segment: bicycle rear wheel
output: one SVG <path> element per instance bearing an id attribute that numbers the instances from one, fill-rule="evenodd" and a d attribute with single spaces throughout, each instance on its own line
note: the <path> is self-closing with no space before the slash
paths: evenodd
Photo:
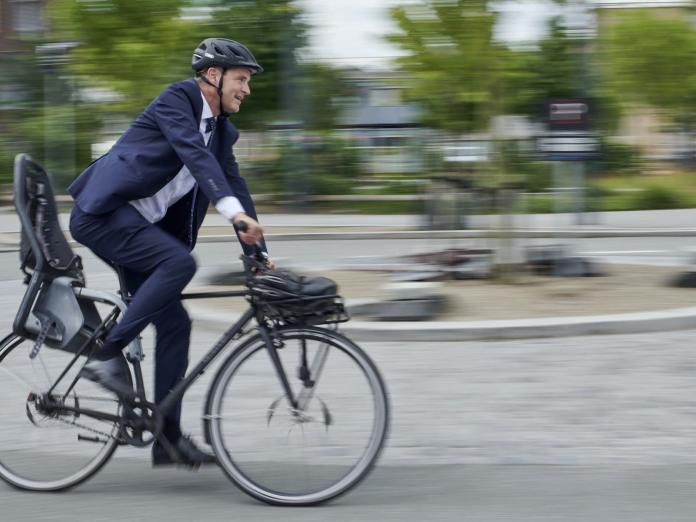
<path id="1" fill-rule="evenodd" d="M 66 489 L 76 485 L 92 476 L 109 460 L 118 445 L 119 422 L 97 420 L 84 414 L 69 413 L 58 408 L 47 406 L 46 393 L 73 357 L 71 353 L 43 346 L 35 359 L 30 359 L 29 355 L 35 342 L 10 333 L 0 343 L 0 478 L 18 488 L 36 491 L 54 491 Z M 69 393 L 65 393 L 82 366 L 85 359 L 80 358 L 60 381 L 50 398 L 50 404 L 62 403 L 69 407 L 94 410 L 115 415 L 121 410 L 117 397 L 86 379 L 79 379 Z"/>
<path id="2" fill-rule="evenodd" d="M 363 351 L 348 339 L 334 332 L 319 328 L 287 328 L 278 331 L 284 345 L 276 350 L 294 395 L 300 404 L 298 408 L 291 407 L 262 338 L 258 335 L 247 340 L 224 362 L 211 386 L 208 402 L 208 437 L 221 466 L 230 479 L 245 492 L 267 503 L 281 505 L 310 505 L 326 501 L 346 492 L 359 483 L 372 468 L 384 444 L 387 435 L 389 410 L 386 389 L 378 370 Z M 301 370 L 304 366 L 310 371 L 302 380 Z"/>

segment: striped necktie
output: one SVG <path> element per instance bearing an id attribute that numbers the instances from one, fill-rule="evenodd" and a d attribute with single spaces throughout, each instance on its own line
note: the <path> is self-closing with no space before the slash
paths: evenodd
<path id="1" fill-rule="evenodd" d="M 209 135 L 207 143 L 207 148 L 211 148 L 216 126 L 216 117 L 211 117 L 206 119 L 206 126 L 205 133 Z"/>

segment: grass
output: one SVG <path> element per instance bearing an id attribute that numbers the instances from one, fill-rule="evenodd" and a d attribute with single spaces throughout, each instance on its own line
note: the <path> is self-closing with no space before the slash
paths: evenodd
<path id="1" fill-rule="evenodd" d="M 681 171 L 655 175 L 608 176 L 594 180 L 589 183 L 589 199 L 594 200 L 598 209 L 606 211 L 633 210 L 648 210 L 696 207 L 696 173 Z"/>

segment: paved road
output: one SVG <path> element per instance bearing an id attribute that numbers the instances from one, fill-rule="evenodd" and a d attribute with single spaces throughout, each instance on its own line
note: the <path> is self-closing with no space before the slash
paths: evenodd
<path id="1" fill-rule="evenodd" d="M 382 466 L 354 493 L 326 506 L 305 508 L 277 508 L 259 504 L 239 492 L 215 469 L 194 474 L 180 471 L 151 471 L 145 464 L 114 459 L 109 468 L 91 482 L 78 490 L 63 494 L 43 495 L 7 491 L 0 485 L 3 513 L 11 521 L 78 521 L 101 522 L 204 521 L 323 522 L 330 520 L 337 522 L 373 521 L 494 522 L 693 522 L 696 508 L 693 492 L 696 469 L 692 466 L 645 468 L 571 468 L 555 466 L 403 466 Z"/>
<path id="2" fill-rule="evenodd" d="M 310 509 L 280 509 L 261 506 L 236 491 L 217 469 L 193 474 L 181 471 L 153 471 L 148 467 L 146 450 L 121 449 L 106 469 L 82 487 L 62 495 L 25 494 L 0 486 L 0 504 L 9 520 L 290 520 L 382 520 L 649 521 L 693 521 L 696 499 L 692 493 L 696 479 L 696 349 L 696 330 L 657 334 L 478 343 L 368 343 L 364 345 L 382 370 L 390 388 L 394 420 L 389 445 L 377 470 L 359 489 L 327 507 Z M 186 428 L 200 438 L 199 411 L 212 371 L 188 394 L 184 411 Z M 194 338 L 192 359 L 197 359 L 214 338 L 213 332 L 198 331 Z"/>
<path id="3" fill-rule="evenodd" d="M 487 240 L 423 240 L 381 240 L 281 241 L 269 245 L 272 256 L 284 265 L 303 268 L 330 268 L 336 266 L 363 266 L 384 263 L 397 256 L 435 251 L 447 248 L 482 248 L 494 246 Z M 566 243 L 573 251 L 603 259 L 631 262 L 667 264 L 677 264 L 683 261 L 682 249 L 692 242 L 690 238 L 614 238 L 578 240 Z M 199 264 L 198 281 L 203 281 L 212 274 L 241 268 L 239 257 L 241 250 L 236 241 L 198 244 L 194 252 Z M 77 248 L 76 252 L 83 257 L 89 283 L 102 285 L 102 278 L 107 277 L 105 289 L 112 290 L 111 270 L 84 248 Z M 18 251 L 0 252 L 0 281 L 10 281 L 18 279 L 20 273 Z M 537 239 L 524 243 L 541 245 L 556 243 Z M 696 247 L 696 237 L 693 242 Z"/>
<path id="4" fill-rule="evenodd" d="M 696 368 L 695 331 L 656 334 L 478 343 L 372 343 L 364 345 L 383 371 L 391 391 L 393 423 L 389 445 L 376 472 L 357 491 L 322 509 L 279 509 L 262 506 L 236 491 L 217 469 L 191 474 L 180 471 L 154 471 L 149 468 L 145 450 L 121 449 L 106 469 L 85 485 L 62 496 L 21 493 L 0 485 L 2 520 L 243 520 L 364 520 L 581 521 L 692 521 L 696 512 L 696 499 L 692 493 L 696 479 Z M 450 242 L 376 242 L 296 243 L 273 244 L 275 254 L 301 264 L 417 250 L 424 244 L 437 248 Z M 17 280 L 17 253 L 0 254 L 0 305 L 7 313 L 0 318 L 0 327 L 8 329 L 23 288 Z M 627 238 L 582 248 L 589 251 L 631 251 L 673 252 L 684 240 Z M 198 248 L 202 278 L 230 266 L 220 259 L 237 260 L 237 246 L 205 243 Z M 200 409 L 212 371 L 186 397 L 185 424 L 195 437 L 200 437 Z M 90 287 L 113 289 L 113 277 L 109 270 L 83 251 Z M 214 338 L 213 332 L 197 331 L 194 338 L 192 360 L 197 359 Z M 676 260 L 674 254 L 665 254 L 664 260 Z"/>

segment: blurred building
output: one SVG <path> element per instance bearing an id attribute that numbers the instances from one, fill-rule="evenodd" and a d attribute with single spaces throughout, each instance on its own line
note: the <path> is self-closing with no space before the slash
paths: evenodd
<path id="1" fill-rule="evenodd" d="M 22 97 L 21 87 L 12 82 L 12 71 L 8 69 L 10 61 L 14 58 L 26 54 L 30 54 L 34 52 L 33 46 L 26 44 L 23 38 L 40 35 L 45 29 L 44 11 L 46 0 L 0 0 L 0 58 L 3 71 L 3 80 L 0 84 L 0 110 L 10 110 L 16 107 Z"/>
<path id="2" fill-rule="evenodd" d="M 41 34 L 45 28 L 44 11 L 46 0 L 0 0 L 0 52 L 4 52 L 21 50 L 21 43 L 18 37 Z"/>
<path id="3" fill-rule="evenodd" d="M 490 155 L 490 138 L 526 141 L 538 132 L 527 118 L 504 116 L 493 122 L 489 133 L 467 136 L 441 136 L 419 124 L 419 107 L 403 99 L 403 86 L 407 80 L 392 71 L 364 71 L 355 69 L 347 73 L 347 79 L 352 86 L 351 95 L 335 100 L 341 107 L 336 132 L 356 147 L 360 154 L 363 171 L 368 174 L 391 174 L 424 172 L 423 150 L 427 147 L 437 147 L 438 153 L 447 164 L 484 162 Z M 580 38 L 591 38 L 611 27 L 619 17 L 619 9 L 653 9 L 665 16 L 692 17 L 693 1 L 687 0 L 569 0 L 566 21 L 568 32 Z M 641 108 L 623 118 L 619 139 L 625 143 L 639 146 L 648 157 L 670 159 L 676 155 L 691 154 L 693 137 L 680 132 L 665 133 L 657 111 Z M 25 53 L 32 55 L 41 49 L 26 48 L 25 37 L 41 35 L 46 32 L 45 0 L 0 0 L 0 56 L 16 56 Z M 246 132 L 237 146 L 239 156 L 244 160 L 263 159 L 268 153 L 270 139 L 262 133 Z M 12 77 L 5 69 L 0 87 L 0 111 L 10 110 L 20 105 L 23 94 L 21 83 L 13 84 Z M 123 126 L 120 122 L 104 129 L 93 145 L 93 155 L 98 156 L 110 147 Z M 111 101 L 116 95 L 111 91 L 83 88 L 79 98 L 94 101 Z M 214 7 L 208 2 L 194 0 L 185 15 L 190 17 L 207 16 Z M 0 116 L 0 135 L 3 121 Z"/>
<path id="4" fill-rule="evenodd" d="M 0 166 L 0 181 L 5 182 L 11 180 L 11 163 L 15 153 L 28 150 L 29 142 L 12 130 L 12 126 L 19 120 L 17 113 L 23 109 L 30 107 L 31 90 L 21 76 L 28 70 L 24 65 L 27 60 L 33 60 L 34 52 L 34 45 L 26 42 L 45 33 L 45 0 L 0 0 L 0 68 L 2 72 L 0 76 Z M 31 79 L 35 85 L 41 80 L 34 75 Z"/>
<path id="5" fill-rule="evenodd" d="M 406 173 L 420 171 L 422 159 L 419 152 L 426 132 L 418 122 L 419 111 L 417 105 L 403 101 L 400 77 L 397 73 L 385 71 L 371 72 L 356 70 L 347 73 L 347 81 L 353 85 L 352 96 L 340 100 L 342 110 L 339 117 L 339 132 L 346 136 L 360 148 L 365 172 L 373 173 Z"/>

